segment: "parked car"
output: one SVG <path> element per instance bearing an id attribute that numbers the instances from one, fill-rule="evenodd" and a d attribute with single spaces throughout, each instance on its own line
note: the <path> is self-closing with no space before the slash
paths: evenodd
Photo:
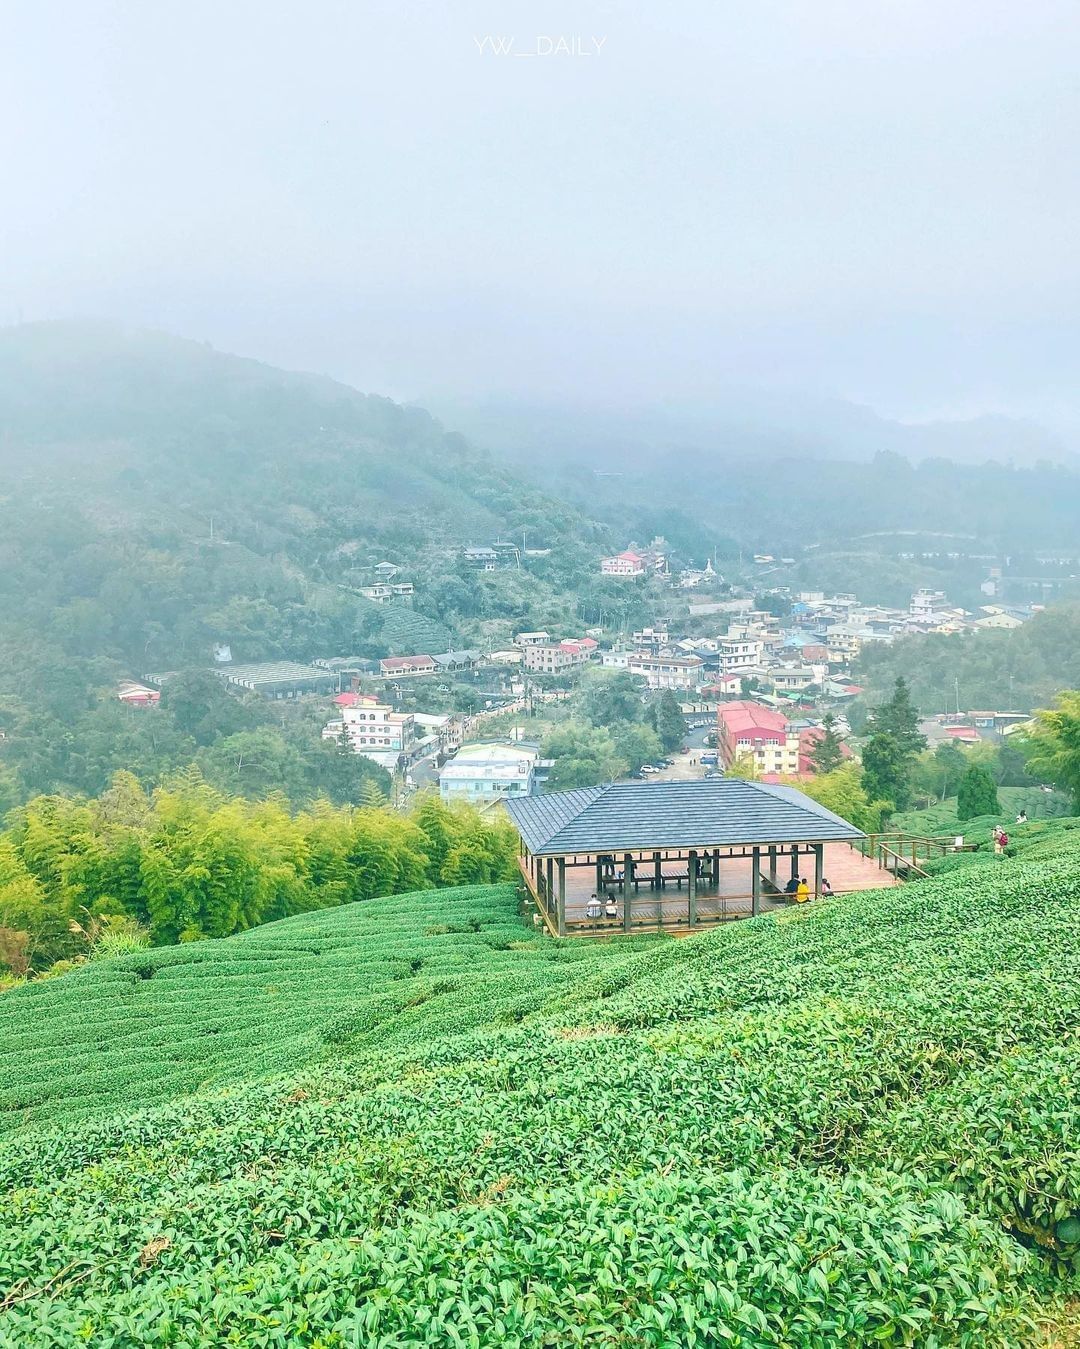
<path id="1" fill-rule="evenodd" d="M 651 764 L 641 765 L 640 773 L 644 775 L 651 775 L 659 773 L 661 770 L 657 767 Z"/>
<path id="2" fill-rule="evenodd" d="M 631 772 L 629 775 L 630 778 L 634 780 L 644 780 L 644 772 L 640 771 Z"/>

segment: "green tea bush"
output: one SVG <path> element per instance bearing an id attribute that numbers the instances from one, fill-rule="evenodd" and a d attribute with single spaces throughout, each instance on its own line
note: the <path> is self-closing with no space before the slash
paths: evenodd
<path id="1" fill-rule="evenodd" d="M 996 859 L 893 890 L 843 896 L 681 940 L 552 941 L 522 924 L 513 886 L 418 892 L 294 917 L 226 940 L 143 951 L 0 997 L 0 1291 L 0 1345 L 436 1345 L 863 1346 L 1034 1346 L 1044 1299 L 1080 1291 L 1080 834 L 1049 828 L 1017 842 L 1020 860 Z"/>

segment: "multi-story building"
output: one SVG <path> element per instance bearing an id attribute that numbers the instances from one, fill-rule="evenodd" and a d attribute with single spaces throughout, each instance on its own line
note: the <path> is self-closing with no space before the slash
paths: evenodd
<path id="1" fill-rule="evenodd" d="M 577 640 L 526 646 L 522 649 L 524 668 L 539 674 L 560 674 L 585 665 L 593 658 L 597 650 L 597 643 L 593 638 L 584 637 Z"/>
<path id="2" fill-rule="evenodd" d="M 374 695 L 347 692 L 334 700 L 341 709 L 341 717 L 328 722 L 321 733 L 324 739 L 339 741 L 343 738 L 355 753 L 362 754 L 391 771 L 397 767 L 403 755 L 407 757 L 415 741 L 415 722 L 412 714 L 396 712 L 387 704 L 380 703 Z"/>
<path id="3" fill-rule="evenodd" d="M 646 560 L 641 554 L 628 550 L 614 556 L 602 558 L 600 569 L 603 575 L 633 578 L 643 576 L 646 570 Z"/>
<path id="4" fill-rule="evenodd" d="M 723 639 L 719 645 L 718 657 L 720 673 L 726 675 L 756 667 L 761 661 L 764 645 L 761 638 L 738 637 Z"/>
<path id="5" fill-rule="evenodd" d="M 602 653 L 601 662 L 605 667 L 627 670 L 631 674 L 644 678 L 647 686 L 652 689 L 692 690 L 700 683 L 705 661 L 696 656 L 677 656 L 651 653 L 646 651 L 611 651 Z"/>
<path id="6" fill-rule="evenodd" d="M 514 644 L 522 648 L 530 646 L 542 646 L 550 644 L 551 639 L 549 633 L 545 631 L 537 631 L 535 632 L 520 632 L 513 638 Z"/>
<path id="7" fill-rule="evenodd" d="M 921 588 L 912 595 L 909 607 L 909 613 L 913 618 L 925 621 L 938 611 L 948 608 L 948 601 L 945 592 L 928 588 Z"/>
<path id="8" fill-rule="evenodd" d="M 504 799 L 529 795 L 534 791 L 537 750 L 524 747 L 482 743 L 462 746 L 454 758 L 443 767 L 439 776 L 440 795 L 444 801 L 464 801 L 481 807 Z"/>
<path id="9" fill-rule="evenodd" d="M 799 770 L 800 736 L 798 730 L 791 727 L 782 714 L 753 701 L 744 700 L 719 705 L 717 717 L 718 764 L 725 770 L 739 759 L 749 758 L 759 773 L 797 774 Z"/>
<path id="10" fill-rule="evenodd" d="M 633 634 L 633 643 L 635 647 L 656 649 L 668 645 L 670 640 L 668 630 L 660 628 L 646 627 Z"/>

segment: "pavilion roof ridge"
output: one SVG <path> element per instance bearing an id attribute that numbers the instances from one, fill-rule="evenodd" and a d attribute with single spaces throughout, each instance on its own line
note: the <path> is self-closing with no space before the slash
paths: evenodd
<path id="1" fill-rule="evenodd" d="M 552 856 L 756 844 L 783 844 L 826 841 L 853 841 L 864 837 L 862 831 L 795 788 L 723 778 L 652 783 L 611 783 L 507 801 L 503 804 L 531 853 Z"/>

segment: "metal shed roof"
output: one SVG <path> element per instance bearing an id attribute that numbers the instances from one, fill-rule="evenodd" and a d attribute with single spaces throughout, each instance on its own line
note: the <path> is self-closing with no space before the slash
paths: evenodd
<path id="1" fill-rule="evenodd" d="M 530 851 L 540 856 L 753 844 L 770 844 L 854 840 L 865 836 L 857 828 L 796 789 L 735 779 L 720 778 L 688 782 L 618 783 L 508 801 L 504 805 Z"/>

